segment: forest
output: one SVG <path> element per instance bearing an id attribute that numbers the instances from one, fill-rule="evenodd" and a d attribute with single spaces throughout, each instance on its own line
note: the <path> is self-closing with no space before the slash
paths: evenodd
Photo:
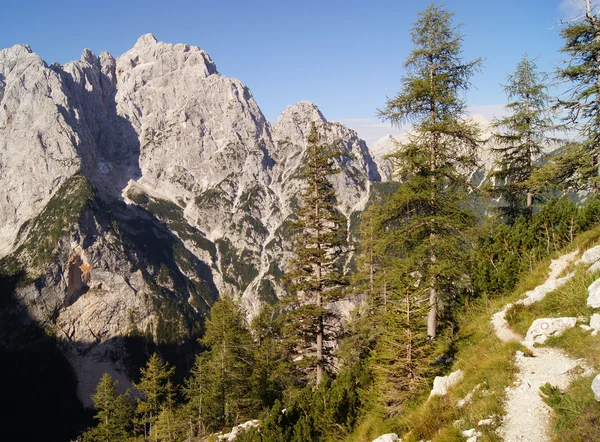
<path id="1" fill-rule="evenodd" d="M 442 401 L 425 403 L 435 376 L 447 374 L 457 354 L 480 345 L 494 347 L 498 357 L 509 349 L 497 346 L 473 318 L 532 276 L 537 265 L 599 224 L 600 98 L 600 18 L 587 1 L 587 14 L 559 28 L 567 61 L 553 73 L 540 72 L 534 59 L 525 55 L 506 78 L 506 116 L 494 119 L 490 138 L 467 115 L 467 97 L 472 76 L 482 68 L 483 59 L 463 60 L 462 35 L 453 13 L 433 3 L 419 14 L 410 32 L 414 50 L 406 57 L 399 92 L 384 102 L 378 113 L 381 120 L 412 128 L 391 156 L 395 178 L 362 212 L 359 242 L 349 243 L 346 222 L 335 207 L 340 203 L 328 178 L 335 173 L 335 148 L 322 144 L 315 124 L 306 141 L 308 159 L 303 174 L 305 186 L 294 226 L 294 258 L 285 269 L 287 296 L 272 305 L 266 303 L 251 321 L 233 296 L 222 296 L 210 309 L 193 368 L 182 377 L 176 371 L 155 352 L 137 377 L 134 390 L 121 394 L 117 382 L 105 373 L 94 394 L 95 424 L 79 437 L 83 441 L 185 441 L 214 440 L 241 423 L 253 421 L 238 433 L 235 441 L 367 441 L 384 432 L 410 433 L 415 440 L 430 438 L 449 417 Z M 490 145 L 495 160 L 492 174 L 477 188 L 470 182 L 468 172 L 477 169 L 480 151 Z M 337 304 L 350 299 L 356 306 L 348 318 L 342 318 Z M 487 383 L 509 375 L 511 369 L 496 364 Z M 551 81 L 562 83 L 567 92 L 557 97 L 549 95 Z M 600 409 L 594 407 L 588 420 L 589 426 L 600 419 Z M 472 354 L 473 365 L 484 361 Z"/>

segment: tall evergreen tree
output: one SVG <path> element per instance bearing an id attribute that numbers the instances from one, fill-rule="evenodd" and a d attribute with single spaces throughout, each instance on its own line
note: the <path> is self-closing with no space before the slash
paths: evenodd
<path id="1" fill-rule="evenodd" d="M 548 135 L 553 129 L 553 122 L 549 115 L 549 105 L 550 97 L 547 93 L 546 75 L 538 71 L 536 63 L 525 55 L 517 65 L 515 72 L 507 77 L 509 83 L 503 87 L 510 102 L 504 107 L 510 115 L 494 120 L 492 125 L 493 133 L 492 139 L 498 146 L 491 148 L 496 158 L 496 169 L 491 175 L 502 181 L 497 189 L 508 205 L 505 209 L 509 221 L 514 222 L 523 212 L 523 207 L 526 207 L 526 214 L 531 218 L 533 207 L 533 192 L 529 180 L 535 168 L 534 163 L 541 155 L 544 148 L 558 140 Z"/>
<path id="2" fill-rule="evenodd" d="M 466 105 L 462 95 L 470 86 L 470 77 L 480 68 L 480 59 L 468 62 L 462 61 L 462 36 L 451 22 L 452 14 L 433 4 L 420 15 L 411 32 L 415 48 L 404 64 L 407 72 L 402 81 L 403 87 L 396 97 L 389 99 L 385 108 L 379 112 L 380 117 L 397 125 L 412 123 L 412 130 L 407 142 L 399 144 L 396 154 L 397 174 L 403 182 L 400 188 L 384 207 L 380 219 L 380 252 L 397 257 L 396 264 L 405 268 L 403 274 L 419 274 L 419 280 L 411 287 L 416 292 L 427 292 L 429 307 L 427 333 L 430 339 L 436 338 L 439 301 L 449 302 L 463 274 L 462 268 L 465 232 L 473 223 L 473 216 L 465 207 L 467 182 L 459 170 L 473 165 L 477 157 L 476 152 L 480 143 L 478 126 L 465 119 Z"/>
<path id="3" fill-rule="evenodd" d="M 96 411 L 95 418 L 98 421 L 97 426 L 85 433 L 84 438 L 85 441 L 113 441 L 118 442 L 128 440 L 131 434 L 134 407 L 132 402 L 129 399 L 129 394 L 120 395 L 118 392 L 118 381 L 112 379 L 109 374 L 104 373 L 100 380 L 95 393 L 92 398 Z"/>
<path id="4" fill-rule="evenodd" d="M 301 206 L 295 226 L 294 257 L 287 275 L 290 290 L 294 293 L 287 299 L 288 305 L 294 309 L 287 313 L 288 325 L 287 331 L 292 333 L 296 349 L 302 356 L 302 361 L 310 368 L 315 368 L 317 385 L 321 382 L 328 362 L 329 347 L 324 344 L 328 339 L 327 324 L 332 312 L 327 310 L 327 303 L 338 299 L 342 287 L 347 281 L 341 271 L 340 257 L 344 252 L 346 241 L 346 221 L 336 208 L 336 193 L 327 176 L 337 173 L 333 160 L 335 153 L 330 147 L 319 143 L 319 136 L 314 122 L 308 137 L 307 153 L 308 157 L 302 176 L 306 181 L 305 189 L 301 196 Z M 310 354 L 314 348 L 314 357 Z"/>
<path id="5" fill-rule="evenodd" d="M 558 101 L 559 106 L 567 112 L 567 127 L 576 127 L 580 141 L 572 143 L 567 147 L 565 153 L 551 160 L 535 177 L 535 184 L 539 186 L 548 184 L 555 185 L 560 184 L 572 187 L 578 187 L 590 183 L 594 189 L 598 188 L 600 165 L 600 13 L 590 0 L 578 0 L 585 7 L 582 15 L 569 23 L 562 29 L 561 34 L 564 44 L 560 51 L 570 56 L 563 67 L 557 70 L 557 78 L 570 85 L 565 98 Z"/>
<path id="6" fill-rule="evenodd" d="M 228 296 L 223 296 L 213 305 L 202 342 L 209 350 L 198 356 L 186 393 L 202 423 L 199 427 L 211 430 L 219 430 L 226 426 L 236 425 L 243 419 L 252 417 L 253 411 L 252 406 L 250 377 L 253 365 L 253 344 L 245 314 L 237 303 Z"/>
<path id="7" fill-rule="evenodd" d="M 154 353 L 149 360 L 144 368 L 141 369 L 141 378 L 139 382 L 135 384 L 135 388 L 144 396 L 138 400 L 136 412 L 140 417 L 139 421 L 142 425 L 144 439 L 149 439 L 152 434 L 152 430 L 153 426 L 156 422 L 166 400 L 172 398 L 173 391 L 173 387 L 170 379 L 174 372 L 174 367 L 169 367 L 169 363 L 164 363 L 158 354 Z"/>
<path id="8" fill-rule="evenodd" d="M 259 312 L 253 319 L 251 323 L 251 329 L 255 344 L 251 380 L 251 386 L 252 390 L 251 397 L 255 404 L 253 408 L 259 410 L 272 407 L 277 399 L 282 399 L 282 393 L 289 382 L 289 363 L 283 357 L 281 325 L 277 318 L 277 310 L 272 306 L 265 303 Z"/>

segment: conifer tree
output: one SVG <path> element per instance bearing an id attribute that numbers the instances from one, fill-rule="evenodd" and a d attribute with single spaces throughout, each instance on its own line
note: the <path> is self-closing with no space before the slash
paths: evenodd
<path id="1" fill-rule="evenodd" d="M 250 378 L 253 365 L 253 344 L 245 314 L 237 303 L 228 296 L 223 296 L 213 305 L 202 342 L 209 350 L 198 356 L 192 377 L 187 386 L 186 395 L 202 422 L 199 427 L 211 430 L 219 430 L 226 426 L 236 425 L 243 419 L 252 417 L 252 407 Z"/>
<path id="2" fill-rule="evenodd" d="M 548 135 L 553 129 L 553 123 L 548 113 L 550 96 L 547 94 L 546 75 L 538 71 L 536 63 L 525 55 L 517 65 L 515 72 L 507 77 L 509 83 L 503 87 L 510 102 L 505 108 L 511 114 L 494 120 L 492 126 L 494 132 L 492 138 L 497 144 L 492 150 L 496 158 L 497 170 L 492 173 L 493 177 L 501 180 L 501 185 L 496 188 L 508 204 L 505 211 L 509 221 L 514 222 L 523 212 L 523 207 L 526 207 L 526 214 L 531 218 L 533 207 L 533 190 L 529 181 L 535 168 L 534 161 L 540 157 L 544 148 L 557 140 Z"/>
<path id="3" fill-rule="evenodd" d="M 578 0 L 584 7 L 584 14 L 568 23 L 560 32 L 565 45 L 560 50 L 569 56 L 564 67 L 557 69 L 556 77 L 571 86 L 566 93 L 566 98 L 558 100 L 559 107 L 567 112 L 566 125 L 569 129 L 575 126 L 580 141 L 567 145 L 564 153 L 554 158 L 533 177 L 534 185 L 541 187 L 548 185 L 561 185 L 574 188 L 579 188 L 589 183 L 594 189 L 598 188 L 600 165 L 600 13 L 590 0 Z"/>
<path id="4" fill-rule="evenodd" d="M 153 426 L 156 422 L 165 402 L 168 398 L 172 398 L 173 391 L 173 387 L 170 379 L 174 372 L 174 368 L 170 367 L 168 363 L 164 363 L 158 355 L 154 353 L 149 360 L 144 368 L 141 369 L 141 378 L 139 382 L 135 384 L 135 388 L 142 393 L 143 398 L 139 399 L 136 408 L 136 412 L 140 417 L 139 421 L 142 425 L 144 438 L 149 439 L 152 434 L 152 430 Z"/>
<path id="5" fill-rule="evenodd" d="M 104 373 L 100 380 L 95 393 L 92 398 L 97 413 L 94 417 L 98 422 L 97 426 L 84 434 L 84 441 L 111 441 L 118 442 L 127 440 L 131 434 L 133 414 L 133 404 L 129 399 L 129 394 L 120 395 L 118 392 L 118 381 L 112 379 L 109 374 Z"/>
<path id="6" fill-rule="evenodd" d="M 336 208 L 336 193 L 327 176 L 337 173 L 333 160 L 335 153 L 330 147 L 319 143 L 319 136 L 314 122 L 307 140 L 307 163 L 301 177 L 305 179 L 306 187 L 301 196 L 301 206 L 294 229 L 297 233 L 294 242 L 294 256 L 287 277 L 292 293 L 286 301 L 293 310 L 287 313 L 287 331 L 294 344 L 295 350 L 302 355 L 302 361 L 307 368 L 316 370 L 316 385 L 320 384 L 328 363 L 329 349 L 324 343 L 330 338 L 327 328 L 331 313 L 327 308 L 327 303 L 338 299 L 346 279 L 341 271 L 340 257 L 344 252 L 346 241 L 346 221 Z"/>
<path id="7" fill-rule="evenodd" d="M 396 265 L 403 267 L 402 274 L 420 274 L 416 284 L 411 287 L 416 292 L 427 292 L 429 311 L 427 321 L 427 333 L 430 339 L 436 338 L 439 305 L 441 301 L 450 302 L 464 272 L 462 268 L 465 232 L 474 222 L 472 214 L 465 207 L 467 182 L 459 170 L 474 165 L 479 144 L 479 128 L 465 119 L 466 105 L 462 95 L 470 86 L 470 77 L 480 68 L 480 59 L 468 62 L 462 61 L 462 36 L 451 22 L 452 14 L 432 4 L 420 15 L 411 32 L 415 47 L 404 64 L 407 72 L 402 81 L 403 87 L 396 97 L 389 99 L 385 108 L 379 112 L 380 117 L 397 125 L 412 123 L 412 129 L 407 142 L 400 144 L 395 155 L 398 175 L 403 183 L 383 209 L 380 218 L 380 253 L 389 254 L 396 258 Z"/>
<path id="8" fill-rule="evenodd" d="M 252 320 L 251 329 L 254 340 L 254 365 L 252 369 L 251 382 L 252 391 L 251 398 L 254 403 L 253 409 L 259 410 L 272 407 L 277 399 L 282 399 L 282 393 L 289 380 L 289 367 L 287 361 L 283 358 L 282 337 L 280 322 L 276 320 L 277 312 L 275 308 L 268 304 L 264 304 L 259 312 Z"/>

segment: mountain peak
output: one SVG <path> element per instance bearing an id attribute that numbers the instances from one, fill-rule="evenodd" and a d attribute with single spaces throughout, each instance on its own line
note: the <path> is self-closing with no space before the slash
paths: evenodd
<path id="1" fill-rule="evenodd" d="M 139 37 L 134 47 L 145 46 L 151 46 L 155 45 L 159 42 L 158 41 L 155 36 L 151 33 L 147 33 Z"/>
<path id="2" fill-rule="evenodd" d="M 287 107 L 278 118 L 276 124 L 280 123 L 287 120 L 291 120 L 298 124 L 316 122 L 327 123 L 327 121 L 317 106 L 311 102 L 304 100 L 296 104 L 287 106 Z"/>

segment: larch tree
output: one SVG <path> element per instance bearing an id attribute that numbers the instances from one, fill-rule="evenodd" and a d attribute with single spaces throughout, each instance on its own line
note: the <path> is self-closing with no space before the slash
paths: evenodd
<path id="1" fill-rule="evenodd" d="M 286 276 L 291 293 L 286 301 L 288 308 L 285 332 L 289 333 L 294 351 L 300 354 L 302 362 L 307 369 L 315 369 L 317 386 L 321 382 L 329 360 L 329 348 L 325 343 L 330 337 L 327 328 L 331 312 L 326 308 L 329 302 L 337 300 L 346 279 L 342 272 L 340 256 L 344 253 L 347 242 L 346 220 L 335 207 L 337 203 L 335 190 L 328 177 L 337 172 L 334 162 L 335 152 L 328 146 L 319 143 L 319 135 L 314 122 L 307 138 L 307 162 L 301 177 L 305 179 L 306 187 L 301 196 L 301 208 L 297 214 L 298 218 L 294 225 L 294 256 Z"/>
<path id="2" fill-rule="evenodd" d="M 507 77 L 507 83 L 503 88 L 510 102 L 504 107 L 510 114 L 494 120 L 492 124 L 493 133 L 491 139 L 496 144 L 492 148 L 496 161 L 492 176 L 500 181 L 500 185 L 495 186 L 495 190 L 502 196 L 507 204 L 503 211 L 511 223 L 524 213 L 531 218 L 533 207 L 533 190 L 529 181 L 535 169 L 535 161 L 539 159 L 545 148 L 559 141 L 550 136 L 555 127 L 549 113 L 549 103 L 551 98 L 547 92 L 547 76 L 537 70 L 537 64 L 525 55 L 517 65 L 515 72 Z"/>
<path id="3" fill-rule="evenodd" d="M 157 420 L 165 402 L 173 394 L 172 387 L 171 378 L 174 372 L 174 367 L 169 367 L 169 363 L 164 363 L 158 354 L 154 353 L 149 360 L 144 368 L 141 369 L 141 378 L 139 382 L 135 384 L 135 388 L 141 393 L 143 397 L 138 399 L 136 411 L 140 418 L 139 422 L 142 424 L 144 439 L 149 439 L 152 435 L 152 429 Z"/>
<path id="4" fill-rule="evenodd" d="M 580 0 L 580 4 L 584 7 L 582 14 L 566 24 L 560 33 L 565 45 L 560 50 L 569 56 L 562 67 L 558 68 L 556 74 L 557 79 L 570 86 L 563 97 L 558 100 L 559 109 L 566 111 L 566 128 L 576 128 L 577 141 L 568 145 L 563 154 L 554 158 L 534 176 L 534 184 L 539 187 L 546 185 L 563 185 L 568 187 L 577 188 L 591 184 L 592 188 L 598 189 L 600 167 L 600 13 L 590 0 Z"/>
<path id="5" fill-rule="evenodd" d="M 465 272 L 460 266 L 464 259 L 465 233 L 474 222 L 473 216 L 464 204 L 468 195 L 464 170 L 476 165 L 480 131 L 476 124 L 466 119 L 466 104 L 462 94 L 470 87 L 470 78 L 480 67 L 481 59 L 465 62 L 462 58 L 462 36 L 452 22 L 452 14 L 432 3 L 419 17 L 411 31 L 414 48 L 404 65 L 407 71 L 402 80 L 402 88 L 396 96 L 388 100 L 385 109 L 378 111 L 381 118 L 399 126 L 410 122 L 412 128 L 407 141 L 399 144 L 395 153 L 396 173 L 402 183 L 398 190 L 385 205 L 380 216 L 380 253 L 397 257 L 396 265 L 405 267 L 400 273 L 418 275 L 418 279 L 412 286 L 415 292 L 427 292 L 428 298 L 427 336 L 433 340 L 436 336 L 440 301 L 451 302 L 452 293 Z"/>
<path id="6" fill-rule="evenodd" d="M 210 316 L 206 322 L 206 332 L 201 342 L 209 349 L 197 357 L 196 364 L 186 388 L 185 393 L 199 420 L 197 429 L 217 430 L 240 423 L 241 419 L 250 418 L 256 410 L 252 410 L 251 385 L 251 375 L 253 367 L 253 344 L 245 313 L 238 304 L 230 296 L 223 296 L 211 308 Z"/>
<path id="7" fill-rule="evenodd" d="M 130 401 L 128 393 L 121 395 L 118 391 L 118 381 L 112 379 L 109 374 L 104 373 L 100 380 L 95 393 L 92 398 L 96 411 L 95 418 L 98 422 L 96 426 L 84 434 L 84 441 L 127 441 L 131 435 L 132 427 L 132 421 L 134 410 L 133 403 Z"/>

